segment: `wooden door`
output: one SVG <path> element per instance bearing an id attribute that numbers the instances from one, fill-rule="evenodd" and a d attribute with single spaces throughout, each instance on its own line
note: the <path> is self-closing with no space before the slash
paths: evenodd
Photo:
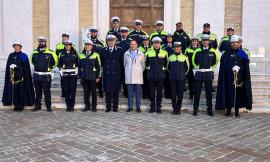
<path id="1" fill-rule="evenodd" d="M 155 21 L 158 20 L 163 20 L 164 16 L 164 0 L 110 0 L 110 17 L 114 16 L 118 16 L 121 20 L 120 24 L 129 28 L 132 29 L 134 28 L 134 20 L 137 19 L 141 19 L 143 22 L 143 30 L 150 34 L 153 32 L 155 25 Z"/>

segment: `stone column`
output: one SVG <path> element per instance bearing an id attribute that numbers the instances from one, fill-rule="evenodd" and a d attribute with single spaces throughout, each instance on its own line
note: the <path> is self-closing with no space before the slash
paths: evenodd
<path id="1" fill-rule="evenodd" d="M 49 3 L 49 13 L 50 33 L 50 48 L 54 50 L 55 50 L 55 46 L 60 42 L 61 42 L 61 36 L 64 32 L 70 35 L 70 40 L 74 43 L 78 49 L 79 45 L 79 33 L 80 35 L 79 28 L 79 4 L 78 0 L 50 0 Z"/>
<path id="2" fill-rule="evenodd" d="M 225 3 L 224 0 L 194 0 L 194 35 L 195 35 L 202 32 L 202 28 L 204 23 L 210 23 L 211 27 L 211 32 L 216 33 L 219 40 L 224 34 L 224 7 Z"/>

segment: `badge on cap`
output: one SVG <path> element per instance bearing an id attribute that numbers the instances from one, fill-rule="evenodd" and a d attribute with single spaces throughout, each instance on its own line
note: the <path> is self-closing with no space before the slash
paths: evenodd
<path id="1" fill-rule="evenodd" d="M 152 40 L 153 43 L 161 43 L 162 41 L 163 40 L 159 37 L 154 37 Z"/>
<path id="2" fill-rule="evenodd" d="M 116 36 L 115 36 L 111 34 L 107 35 L 106 39 L 109 40 L 116 39 Z"/>

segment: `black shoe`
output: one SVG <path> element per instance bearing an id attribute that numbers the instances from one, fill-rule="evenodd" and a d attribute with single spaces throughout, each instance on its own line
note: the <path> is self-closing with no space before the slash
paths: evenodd
<path id="1" fill-rule="evenodd" d="M 161 113 L 161 109 L 157 109 L 156 112 L 156 113 L 160 114 Z"/>
<path id="2" fill-rule="evenodd" d="M 71 109 L 70 107 L 70 112 L 74 112 L 74 107 L 72 107 Z"/>
<path id="3" fill-rule="evenodd" d="M 111 109 L 106 109 L 105 113 L 106 112 L 107 113 L 111 111 Z"/>
<path id="4" fill-rule="evenodd" d="M 141 110 L 140 109 L 136 109 L 137 114 L 138 113 L 141 113 Z"/>
<path id="5" fill-rule="evenodd" d="M 41 110 L 41 108 L 35 108 L 31 110 L 33 112 Z"/>
<path id="6" fill-rule="evenodd" d="M 126 111 L 126 112 L 130 112 L 133 111 L 132 108 L 128 108 Z"/>
<path id="7" fill-rule="evenodd" d="M 171 114 L 174 115 L 176 115 L 176 111 L 173 110 Z"/>
<path id="8" fill-rule="evenodd" d="M 154 113 L 155 111 L 155 109 L 151 109 L 150 108 L 149 113 Z"/>
<path id="9" fill-rule="evenodd" d="M 19 111 L 19 107 L 18 109 L 17 107 L 13 109 L 14 112 L 18 112 Z"/>
<path id="10" fill-rule="evenodd" d="M 212 111 L 208 111 L 207 114 L 212 117 L 213 115 L 214 117 L 214 115 Z"/>
<path id="11" fill-rule="evenodd" d="M 93 107 L 92 110 L 92 112 L 96 112 L 97 111 L 96 107 Z"/>
<path id="12" fill-rule="evenodd" d="M 197 111 L 193 111 L 193 116 L 198 116 L 198 112 Z"/>
<path id="13" fill-rule="evenodd" d="M 84 112 L 90 111 L 90 108 L 85 108 L 81 111 Z"/>
<path id="14" fill-rule="evenodd" d="M 239 113 L 235 113 L 235 117 L 239 118 L 240 116 L 240 114 Z"/>
<path id="15" fill-rule="evenodd" d="M 181 114 L 181 110 L 177 110 L 176 115 L 180 115 Z"/>
<path id="16" fill-rule="evenodd" d="M 47 108 L 47 112 L 52 112 L 52 109 L 51 108 Z"/>
<path id="17" fill-rule="evenodd" d="M 99 93 L 99 97 L 102 98 L 103 98 L 103 93 Z"/>
<path id="18" fill-rule="evenodd" d="M 113 112 L 118 112 L 118 109 L 113 109 Z"/>
<path id="19" fill-rule="evenodd" d="M 226 112 L 225 116 L 230 117 L 232 116 L 232 113 L 230 112 Z"/>
<path id="20" fill-rule="evenodd" d="M 70 109 L 66 109 L 66 112 L 70 112 Z"/>

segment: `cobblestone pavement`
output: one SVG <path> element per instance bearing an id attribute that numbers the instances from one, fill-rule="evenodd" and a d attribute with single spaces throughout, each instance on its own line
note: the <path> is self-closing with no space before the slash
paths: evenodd
<path id="1" fill-rule="evenodd" d="M 184 112 L 179 116 L 172 116 L 168 111 L 161 114 L 150 114 L 146 112 L 139 114 L 135 112 L 127 113 L 122 111 L 117 113 L 105 113 L 100 111 L 95 113 L 76 111 L 72 113 L 59 110 L 52 113 L 47 113 L 46 111 L 34 112 L 25 111 L 20 113 L 16 113 L 9 110 L 0 110 L 0 161 L 55 161 L 59 162 L 64 161 L 142 161 L 194 161 L 198 162 L 211 161 L 223 162 L 224 161 L 270 161 L 270 114 L 246 113 L 239 119 L 233 117 L 227 118 L 220 114 L 210 117 L 203 112 L 200 113 L 198 117 L 193 117 L 190 112 Z"/>

